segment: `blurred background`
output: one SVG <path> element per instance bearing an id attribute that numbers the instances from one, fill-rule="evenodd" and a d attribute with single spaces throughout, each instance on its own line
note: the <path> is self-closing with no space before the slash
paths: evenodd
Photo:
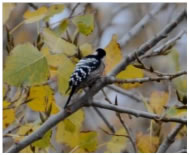
<path id="1" fill-rule="evenodd" d="M 94 50 L 99 47 L 103 48 L 107 46 L 111 39 L 113 34 L 117 34 L 123 55 L 126 55 L 139 47 L 148 40 L 152 38 L 183 10 L 187 7 L 186 3 L 170 3 L 166 4 L 152 3 L 80 3 L 72 16 L 88 12 L 94 13 L 95 17 L 95 25 L 94 32 L 88 36 L 80 35 L 78 39 L 78 44 L 86 43 L 86 42 L 92 45 Z M 170 106 L 178 103 L 177 97 L 175 91 L 178 84 L 174 84 L 168 81 L 163 81 L 159 83 L 153 82 L 145 83 L 138 87 L 132 89 L 124 90 L 116 86 L 103 88 L 105 93 L 113 103 L 115 100 L 115 96 L 117 96 L 119 105 L 144 111 L 147 111 L 143 100 L 150 100 L 150 96 L 153 91 L 168 92 L 168 102 Z M 167 38 L 162 40 L 155 48 L 159 46 L 177 35 L 181 30 L 185 31 L 174 47 L 175 53 L 170 55 L 154 57 L 148 59 L 144 59 L 144 63 L 149 66 L 152 66 L 154 69 L 164 73 L 173 73 L 177 72 L 176 68 L 179 67 L 179 70 L 187 70 L 187 39 L 186 20 L 183 20 L 170 34 Z M 33 10 L 42 6 L 51 6 L 53 3 L 16 3 L 11 4 L 12 10 L 8 19 L 3 14 L 3 18 L 6 20 L 3 25 L 3 57 L 4 63 L 8 54 L 6 48 L 7 38 L 6 31 L 6 27 L 10 30 L 24 20 L 23 15 L 26 10 Z M 34 42 L 44 23 L 40 23 L 36 27 L 36 23 L 24 24 L 15 30 L 13 34 L 15 46 L 16 45 L 26 42 Z M 107 139 L 108 137 L 100 128 L 108 130 L 108 128 L 93 108 L 85 108 L 85 122 L 83 126 L 83 130 L 96 130 L 103 136 L 99 139 Z M 135 136 L 138 132 L 149 133 L 150 120 L 142 118 L 129 117 L 127 114 L 122 116 Z M 125 37 L 134 26 L 145 16 L 157 8 L 160 8 L 155 14 L 147 25 L 131 40 L 125 45 Z M 62 20 L 70 16 L 71 10 L 78 4 L 74 3 L 64 3 L 66 9 L 52 17 L 48 23 L 53 30 L 59 25 L 58 21 Z M 109 122 L 116 128 L 120 128 L 121 126 L 119 121 L 116 116 L 115 112 L 100 109 L 100 110 Z M 186 135 L 185 138 L 177 141 L 172 145 L 167 152 L 175 152 L 182 148 L 186 148 Z M 56 103 L 62 107 L 62 102 L 64 102 L 67 97 L 62 96 L 57 90 L 56 82 L 51 85 L 55 92 Z M 38 119 L 39 115 L 35 115 L 35 112 L 28 108 L 26 118 L 29 122 Z M 103 93 L 99 92 L 95 97 L 95 99 L 108 104 Z M 4 138 L 3 140 L 4 150 L 6 150 L 12 143 L 11 138 Z M 164 126 L 163 135 L 167 135 L 171 128 L 171 123 L 168 123 Z M 54 142 L 57 152 L 61 152 L 61 145 Z M 181 87 L 181 93 L 186 93 L 186 80 L 182 89 Z M 74 33 L 74 30 L 70 25 L 69 31 L 70 35 Z M 11 89 L 13 95 L 17 88 L 12 87 Z M 99 148 L 98 152 L 103 152 L 103 147 Z M 147 71 L 144 75 L 150 75 Z M 2 11 L 6 14 L 6 9 Z M 133 151 L 128 149 L 127 151 L 131 152 Z"/>

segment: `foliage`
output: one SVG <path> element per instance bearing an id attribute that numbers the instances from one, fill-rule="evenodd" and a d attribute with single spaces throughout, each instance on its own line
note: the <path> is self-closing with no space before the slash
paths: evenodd
<path id="1" fill-rule="evenodd" d="M 6 25 L 7 37 L 6 45 L 7 53 L 3 65 L 3 129 L 5 132 L 4 136 L 13 138 L 13 143 L 19 143 L 27 136 L 39 129 L 44 122 L 54 115 L 61 111 L 61 107 L 63 107 L 65 103 L 57 104 L 55 97 L 59 92 L 65 98 L 67 97 L 66 90 L 68 89 L 69 79 L 74 69 L 75 65 L 81 58 L 93 53 L 95 45 L 90 43 L 90 38 L 95 30 L 97 15 L 89 8 L 80 13 L 75 14 L 71 12 L 70 16 L 58 21 L 58 25 L 52 28 L 55 23 L 50 22 L 52 18 L 68 9 L 66 4 L 55 4 L 48 6 L 40 6 L 36 8 L 26 10 L 23 15 L 23 21 L 16 26 L 10 31 Z M 116 130 L 115 133 L 103 133 L 102 137 L 97 129 L 87 130 L 87 120 L 84 109 L 80 109 L 71 115 L 46 132 L 43 137 L 23 149 L 20 153 L 26 153 L 49 152 L 56 151 L 51 142 L 56 143 L 64 148 L 64 152 L 77 153 L 99 152 L 102 151 L 109 153 L 123 152 L 129 150 L 131 141 L 129 133 L 126 129 L 122 127 L 117 129 L 117 119 L 112 119 L 111 123 Z M 163 117 L 186 117 L 187 110 L 186 106 L 187 96 L 187 77 L 183 76 L 173 80 L 170 82 L 173 86 L 178 99 L 174 105 L 169 105 L 172 91 L 151 89 L 144 98 L 146 92 L 139 95 L 146 111 Z M 136 130 L 134 134 L 136 149 L 142 153 L 151 153 L 156 152 L 162 141 L 175 126 L 175 124 L 162 123 L 161 120 L 150 120 L 147 124 L 146 132 L 140 132 Z M 114 34 L 105 49 L 106 53 L 104 76 L 108 75 L 125 57 L 121 48 L 118 42 L 118 35 Z M 36 38 L 31 41 L 25 41 L 21 44 L 15 44 L 16 40 L 14 34 L 22 24 L 29 25 L 31 24 L 36 26 Z M 128 79 L 143 78 L 147 75 L 144 68 L 138 68 L 131 64 L 115 77 L 119 79 Z M 175 48 L 170 48 L 163 56 L 169 64 L 165 67 L 168 67 L 175 72 L 181 71 L 179 59 L 179 51 Z M 3 3 L 3 25 L 8 22 L 14 9 L 18 5 L 11 3 Z M 144 85 L 141 83 L 132 83 L 116 84 L 125 91 L 130 91 L 130 89 L 137 89 L 142 90 Z M 186 126 L 179 133 L 176 138 L 178 139 L 186 135 Z M 131 119 L 130 115 L 128 121 L 133 122 L 138 125 L 138 119 Z M 80 41 L 82 37 L 89 41 Z M 104 92 L 105 99 L 110 101 Z M 152 67 L 150 73 L 154 74 Z M 28 32 L 21 32 L 24 34 Z"/>

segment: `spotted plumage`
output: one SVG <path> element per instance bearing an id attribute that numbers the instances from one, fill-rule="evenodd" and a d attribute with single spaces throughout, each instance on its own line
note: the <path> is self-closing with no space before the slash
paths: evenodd
<path id="1" fill-rule="evenodd" d="M 70 78 L 69 83 L 69 87 L 67 91 L 71 90 L 70 93 L 70 94 L 64 108 L 66 108 L 69 103 L 70 100 L 73 94 L 78 90 L 85 87 L 97 79 L 102 73 L 104 69 L 104 64 L 102 60 L 106 54 L 104 50 L 99 48 L 99 49 L 96 50 L 96 52 L 81 59 L 76 65 L 75 69 Z"/>

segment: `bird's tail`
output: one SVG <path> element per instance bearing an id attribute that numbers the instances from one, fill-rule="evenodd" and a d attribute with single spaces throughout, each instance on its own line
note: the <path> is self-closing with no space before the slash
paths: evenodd
<path id="1" fill-rule="evenodd" d="M 68 98 L 66 103 L 64 107 L 64 109 L 67 108 L 68 104 L 69 104 L 70 100 L 73 95 L 75 91 L 75 88 L 73 87 Z"/>

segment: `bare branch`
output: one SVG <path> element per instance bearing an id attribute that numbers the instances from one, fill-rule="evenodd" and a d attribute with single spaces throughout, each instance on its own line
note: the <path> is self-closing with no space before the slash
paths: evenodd
<path id="1" fill-rule="evenodd" d="M 129 138 L 127 135 L 118 134 L 112 133 L 110 133 L 105 130 L 101 128 L 100 128 L 104 133 L 112 136 L 124 137 Z"/>
<path id="2" fill-rule="evenodd" d="M 121 116 L 118 112 L 117 114 L 118 118 L 120 121 L 120 122 L 124 128 L 126 132 L 128 135 L 128 137 L 132 145 L 135 152 L 139 152 L 137 151 L 136 142 L 133 135 L 132 134 L 128 126 L 126 125 L 121 117 Z"/>
<path id="3" fill-rule="evenodd" d="M 176 18 L 161 31 L 153 38 L 142 45 L 141 44 L 140 48 L 132 52 L 128 56 L 124 57 L 120 63 L 113 69 L 109 75 L 114 76 L 116 75 L 123 70 L 132 62 L 136 59 L 135 55 L 140 56 L 144 55 L 147 51 L 157 44 L 158 42 L 166 37 L 178 24 L 179 23 L 183 20 L 186 15 L 186 10 L 183 10 Z"/>
<path id="4" fill-rule="evenodd" d="M 176 43 L 186 32 L 187 31 L 184 30 L 180 31 L 178 35 L 173 38 L 169 40 L 168 41 L 157 48 L 153 50 L 151 50 L 153 51 L 145 55 L 143 55 L 141 59 L 146 58 L 152 57 L 160 55 L 165 55 L 167 54 L 166 51 L 172 48 Z"/>
<path id="5" fill-rule="evenodd" d="M 159 11 L 167 5 L 168 4 L 165 3 L 161 4 L 155 8 L 153 9 L 152 10 L 149 14 L 145 15 L 133 28 L 128 32 L 128 34 L 123 37 L 119 42 L 121 47 L 126 46 L 127 43 L 141 31 L 153 18 Z"/>
<path id="6" fill-rule="evenodd" d="M 187 73 L 186 71 L 182 71 L 180 72 L 179 72 L 175 74 L 171 74 L 159 77 L 146 77 L 142 78 L 130 79 L 118 79 L 114 77 L 106 77 L 106 84 L 110 84 L 117 83 L 121 84 L 124 83 L 141 83 L 153 81 L 157 81 L 158 82 L 162 80 L 171 80 L 180 76 L 188 74 Z"/>
<path id="7" fill-rule="evenodd" d="M 162 119 L 160 115 L 159 115 L 147 112 L 133 109 L 129 108 L 126 109 L 126 108 L 116 106 L 108 104 L 105 104 L 97 102 L 92 102 L 94 103 L 89 105 L 92 106 L 101 108 L 117 112 L 121 113 L 125 113 L 136 116 L 137 117 L 144 117 L 142 118 L 152 119 L 157 121 L 168 122 L 176 122 L 185 124 L 187 123 L 187 119 L 183 118 L 175 117 L 163 117 Z"/>
<path id="8" fill-rule="evenodd" d="M 69 16 L 70 19 L 73 15 L 75 11 L 80 4 L 81 3 L 77 3 L 71 11 L 70 15 Z"/>
<path id="9" fill-rule="evenodd" d="M 94 109 L 96 112 L 101 118 L 107 126 L 111 131 L 113 133 L 115 133 L 115 129 L 114 128 L 108 121 L 98 108 L 94 107 Z"/>
<path id="10" fill-rule="evenodd" d="M 169 147 L 174 141 L 176 136 L 180 130 L 181 130 L 184 125 L 185 124 L 178 124 L 171 132 L 162 143 L 158 149 L 158 151 L 156 152 L 161 153 L 165 153 Z"/>

